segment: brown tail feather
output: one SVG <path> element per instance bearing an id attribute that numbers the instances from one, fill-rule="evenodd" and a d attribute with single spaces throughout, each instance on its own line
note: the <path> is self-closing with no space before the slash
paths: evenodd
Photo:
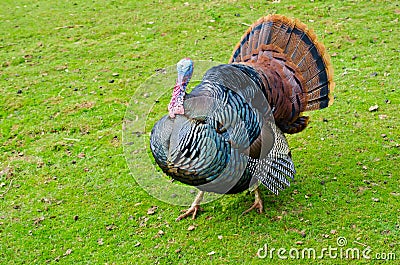
<path id="1" fill-rule="evenodd" d="M 275 117 L 282 130 L 293 133 L 305 128 L 308 119 L 298 119 L 303 111 L 315 110 L 327 107 L 333 103 L 332 93 L 334 88 L 333 71 L 329 56 L 322 44 L 318 42 L 315 33 L 304 24 L 297 20 L 293 20 L 280 15 L 269 15 L 258 20 L 248 29 L 234 50 L 229 63 L 243 63 L 253 67 L 262 74 L 269 87 L 278 90 L 271 92 L 272 104 L 276 109 Z M 280 78 L 279 84 L 273 83 Z M 287 100 L 282 100 L 283 95 Z"/>

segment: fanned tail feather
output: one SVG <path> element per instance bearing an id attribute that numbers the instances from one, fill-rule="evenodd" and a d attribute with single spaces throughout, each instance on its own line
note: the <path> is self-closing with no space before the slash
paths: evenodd
<path id="1" fill-rule="evenodd" d="M 297 20 L 293 20 L 280 15 L 269 15 L 258 20 L 248 29 L 234 49 L 233 54 L 229 62 L 234 63 L 256 62 L 264 56 L 280 60 L 276 54 L 282 54 L 287 62 L 287 66 L 295 66 L 295 70 L 301 74 L 302 92 L 306 95 L 307 103 L 300 111 L 307 111 L 325 108 L 333 103 L 332 93 L 334 88 L 333 75 L 333 70 L 328 53 L 325 48 L 317 39 L 315 33 L 304 24 Z"/>

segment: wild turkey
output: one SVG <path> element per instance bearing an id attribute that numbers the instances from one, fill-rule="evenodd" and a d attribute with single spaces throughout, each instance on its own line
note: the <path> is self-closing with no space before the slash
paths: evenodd
<path id="1" fill-rule="evenodd" d="M 333 71 L 329 57 L 321 43 L 317 42 L 316 35 L 301 22 L 278 15 L 269 15 L 258 20 L 247 30 L 235 48 L 228 64 L 216 66 L 207 71 L 200 84 L 196 86 L 189 95 L 185 91 L 193 72 L 193 62 L 187 58 L 181 60 L 177 65 L 178 77 L 168 109 L 170 113 L 159 120 L 152 129 L 150 140 L 150 147 L 156 162 L 166 174 L 183 183 L 197 187 L 200 191 L 192 205 L 186 212 L 177 218 L 177 221 L 191 214 L 195 217 L 205 191 L 227 194 L 239 193 L 255 185 L 256 201 L 248 211 L 257 208 L 262 212 L 263 206 L 257 184 L 261 182 L 267 189 L 276 194 L 290 184 L 289 179 L 294 179 L 295 169 L 284 133 L 294 134 L 301 131 L 307 126 L 308 116 L 302 116 L 302 112 L 326 108 L 334 102 L 331 94 L 334 88 Z"/>

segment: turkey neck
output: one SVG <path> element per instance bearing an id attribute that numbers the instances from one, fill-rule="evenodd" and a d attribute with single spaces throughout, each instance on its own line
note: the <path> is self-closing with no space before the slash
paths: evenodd
<path id="1" fill-rule="evenodd" d="M 174 87 L 171 100 L 168 107 L 169 113 L 170 118 L 174 118 L 176 114 L 184 114 L 183 103 L 184 97 L 186 93 L 186 85 L 185 85 L 177 80 L 177 81 Z"/>
<path id="2" fill-rule="evenodd" d="M 184 114 L 183 100 L 186 94 L 186 89 L 192 75 L 193 71 L 193 62 L 188 58 L 184 58 L 177 64 L 177 68 L 178 76 L 173 91 L 170 103 L 168 104 L 169 116 L 172 118 L 174 118 L 176 114 Z"/>

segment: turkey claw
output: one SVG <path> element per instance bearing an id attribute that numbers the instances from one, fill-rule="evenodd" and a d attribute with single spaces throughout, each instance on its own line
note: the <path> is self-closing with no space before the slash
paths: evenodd
<path id="1" fill-rule="evenodd" d="M 184 213 L 179 216 L 175 221 L 179 221 L 187 217 L 192 214 L 192 219 L 195 219 L 198 211 L 202 211 L 202 207 L 201 209 L 200 205 L 195 205 L 186 210 L 182 210 Z"/>
<path id="2" fill-rule="evenodd" d="M 248 209 L 242 213 L 242 215 L 246 214 L 251 211 L 255 209 L 257 209 L 257 211 L 259 214 L 263 213 L 263 204 L 262 200 L 256 200 L 252 206 Z"/>
<path id="3" fill-rule="evenodd" d="M 257 212 L 261 214 L 262 212 L 263 214 L 263 202 L 261 198 L 261 194 L 258 188 L 258 187 L 254 190 L 255 194 L 255 200 L 253 205 L 248 209 L 241 214 L 243 215 L 255 209 L 259 209 L 258 210 Z"/>

